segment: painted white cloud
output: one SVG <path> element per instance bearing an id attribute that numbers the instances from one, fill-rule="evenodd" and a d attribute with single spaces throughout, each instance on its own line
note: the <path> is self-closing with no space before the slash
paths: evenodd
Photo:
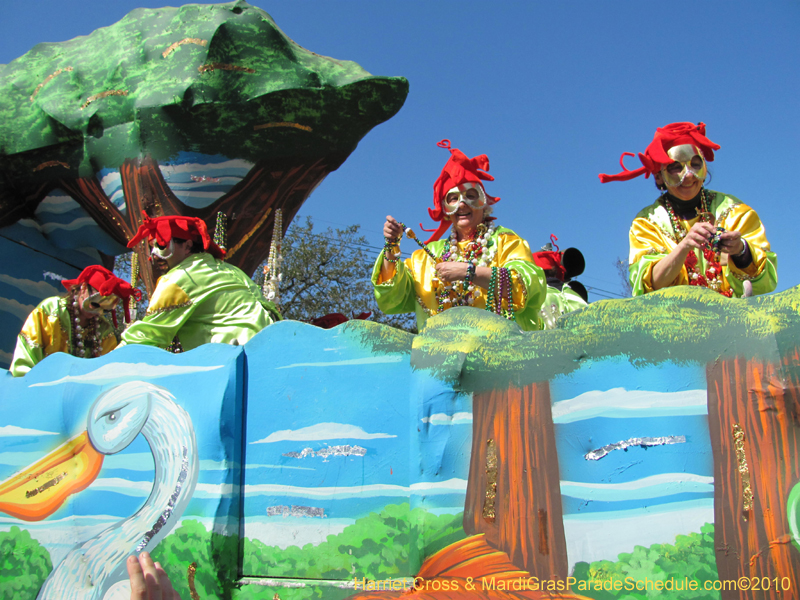
<path id="1" fill-rule="evenodd" d="M 614 388 L 606 391 L 588 391 L 573 398 L 554 403 L 552 409 L 553 423 L 568 423 L 598 417 L 629 418 L 672 416 L 707 415 L 707 391 L 701 389 L 676 392 L 660 392 L 644 390 L 627 390 L 623 388 Z"/>
<path id="2" fill-rule="evenodd" d="M 613 484 L 560 481 L 560 487 L 562 495 L 588 500 L 601 501 L 623 501 L 639 499 L 647 499 L 684 493 L 713 493 L 713 477 L 687 473 L 664 473 L 627 482 Z"/>
<path id="3" fill-rule="evenodd" d="M 388 356 L 369 357 L 357 359 L 350 359 L 338 361 L 328 362 L 296 363 L 275 368 L 277 369 L 283 369 L 303 367 L 320 367 L 343 366 L 360 366 L 372 364 L 391 363 L 402 362 L 406 357 L 402 355 L 390 355 Z"/>
<path id="4" fill-rule="evenodd" d="M 146 363 L 110 363 L 83 375 L 73 376 L 66 376 L 55 381 L 33 384 L 29 387 L 51 386 L 58 385 L 68 382 L 87 383 L 95 384 L 110 382 L 129 378 L 133 379 L 165 377 L 175 375 L 184 375 L 195 373 L 211 371 L 223 368 L 223 365 L 209 366 L 205 367 L 197 366 L 153 365 Z"/>
<path id="5" fill-rule="evenodd" d="M 288 429 L 274 432 L 265 438 L 250 443 L 252 444 L 280 442 L 281 441 L 316 441 L 336 439 L 371 439 L 394 438 L 398 436 L 384 433 L 367 433 L 360 427 L 353 425 L 337 423 L 320 423 L 311 426 L 293 430 Z"/>
<path id="6" fill-rule="evenodd" d="M 451 415 L 444 413 L 436 413 L 421 419 L 423 423 L 428 423 L 432 425 L 452 425 L 472 423 L 473 421 L 473 415 L 469 412 L 458 412 Z"/>
<path id="7" fill-rule="evenodd" d="M 54 192 L 47 196 L 39 205 L 36 210 L 37 217 L 40 213 L 63 214 L 81 207 L 74 199 L 62 192 Z"/>
<path id="8" fill-rule="evenodd" d="M 9 275 L 0 273 L 0 282 L 16 288 L 26 294 L 34 297 L 43 299 L 49 297 L 59 295 L 64 290 L 56 287 L 45 281 L 34 281 L 27 279 L 16 278 Z"/>
<path id="9" fill-rule="evenodd" d="M 23 304 L 13 299 L 2 297 L 0 297 L 0 311 L 11 313 L 19 319 L 19 320 L 24 322 L 30 313 L 35 307 L 34 305 L 29 305 Z"/>
<path id="10" fill-rule="evenodd" d="M 0 427 L 0 437 L 34 436 L 57 435 L 57 433 L 32 429 L 27 429 L 12 425 L 9 425 Z"/>
<path id="11" fill-rule="evenodd" d="M 426 496 L 465 493 L 467 485 L 467 480 L 454 478 L 443 482 L 423 482 L 405 486 L 385 484 L 376 484 L 348 487 L 324 487 L 312 488 L 300 487 L 277 484 L 260 484 L 246 485 L 244 489 L 245 495 L 252 496 L 256 495 L 285 496 L 305 498 L 315 498 L 342 499 L 356 497 L 408 497 L 412 495 L 422 495 Z"/>
<path id="12" fill-rule="evenodd" d="M 93 218 L 89 217 L 80 217 L 68 223 L 57 223 L 49 222 L 41 226 L 40 229 L 43 233 L 48 234 L 52 233 L 53 231 L 60 230 L 73 231 L 81 228 L 85 226 L 95 226 L 97 225 Z"/>
<path id="13" fill-rule="evenodd" d="M 121 478 L 97 478 L 88 489 L 91 491 L 103 491 L 121 494 L 133 497 L 148 497 L 153 487 L 153 482 L 147 481 L 132 481 Z M 221 484 L 208 484 L 198 483 L 193 494 L 193 498 L 202 498 L 204 499 L 222 497 L 229 497 L 239 490 L 239 486 L 225 483 Z"/>

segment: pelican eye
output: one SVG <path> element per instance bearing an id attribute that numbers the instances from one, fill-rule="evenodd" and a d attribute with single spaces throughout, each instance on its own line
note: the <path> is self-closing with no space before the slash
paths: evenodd
<path id="1" fill-rule="evenodd" d="M 120 414 L 120 409 L 117 409 L 117 410 L 107 413 L 103 416 L 105 419 L 111 422 L 114 422 L 119 418 Z"/>

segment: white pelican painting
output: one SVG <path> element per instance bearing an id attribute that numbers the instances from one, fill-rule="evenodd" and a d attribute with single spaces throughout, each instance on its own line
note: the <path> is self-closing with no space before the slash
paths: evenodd
<path id="1" fill-rule="evenodd" d="M 191 419 L 165 388 L 141 381 L 131 381 L 116 386 L 100 394 L 89 410 L 86 430 L 60 446 L 48 455 L 0 484 L 0 511 L 27 521 L 39 521 L 54 513 L 68 497 L 88 487 L 100 472 L 104 456 L 121 452 L 141 433 L 149 444 L 155 464 L 153 488 L 147 500 L 135 514 L 109 527 L 89 540 L 79 542 L 53 570 L 39 592 L 39 600 L 108 600 L 125 595 L 126 580 L 125 561 L 129 555 L 154 548 L 176 524 L 192 496 L 198 479 L 199 465 L 197 446 Z"/>

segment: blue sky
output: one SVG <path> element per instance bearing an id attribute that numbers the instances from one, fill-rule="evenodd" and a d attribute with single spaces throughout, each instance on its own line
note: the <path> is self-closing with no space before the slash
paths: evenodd
<path id="1" fill-rule="evenodd" d="M 374 75 L 400 75 L 410 79 L 409 99 L 396 117 L 367 135 L 353 155 L 317 189 L 301 210 L 323 227 L 359 223 L 373 245 L 382 246 L 381 227 L 386 213 L 410 224 L 431 225 L 425 209 L 431 204 L 431 187 L 448 155 L 435 142 L 447 137 L 468 155 L 488 154 L 495 180 L 486 190 L 502 198 L 495 211 L 499 223 L 514 228 L 537 250 L 554 232 L 563 247 L 578 246 L 587 258 L 587 272 L 580 280 L 594 289 L 620 294 L 622 288 L 613 262 L 628 253 L 627 231 L 633 216 L 658 195 L 651 179 L 601 185 L 596 174 L 617 172 L 620 153 L 643 151 L 657 127 L 673 121 L 706 121 L 710 138 L 722 146 L 712 167 L 712 188 L 735 195 L 759 212 L 779 261 L 779 291 L 800 283 L 793 187 L 795 150 L 800 134 L 797 27 L 800 23 L 800 4 L 786 0 L 764 3 L 711 1 L 691 5 L 633 2 L 512 2 L 373 0 L 268 2 L 255 0 L 293 40 L 316 53 L 357 62 Z M 117 21 L 135 7 L 163 7 L 163 0 L 40 0 L 30 5 L 0 3 L 0 64 L 9 62 L 40 42 L 64 41 Z M 404 252 L 415 249 L 407 240 Z"/>

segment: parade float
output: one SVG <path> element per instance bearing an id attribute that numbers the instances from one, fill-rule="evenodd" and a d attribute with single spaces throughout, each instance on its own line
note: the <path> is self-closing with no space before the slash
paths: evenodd
<path id="1" fill-rule="evenodd" d="M 795 573 L 800 572 L 800 350 L 800 293 L 797 288 L 764 298 L 728 299 L 706 289 L 684 287 L 627 300 L 599 302 L 561 318 L 553 331 L 527 332 L 487 311 L 459 307 L 436 316 L 416 335 L 364 320 L 351 321 L 329 330 L 294 321 L 276 322 L 241 347 L 211 344 L 180 354 L 133 345 L 92 360 L 52 354 L 22 378 L 0 370 L 0 596 L 13 599 L 128 599 L 125 558 L 145 549 L 162 562 L 183 599 L 388 598 L 411 594 L 424 598 L 798 598 Z M 0 70 L 0 245 L 11 256 L 0 274 L 0 345 L 7 364 L 21 322 L 40 299 L 58 293 L 50 274 L 73 276 L 84 266 L 120 254 L 145 214 L 201 216 L 212 229 L 226 220 L 230 261 L 250 272 L 266 258 L 278 208 L 288 221 L 326 174 L 339 166 L 369 130 L 398 112 L 408 91 L 405 79 L 373 77 L 354 64 L 318 56 L 295 45 L 263 11 L 240 3 L 135 11 L 115 25 L 69 43 L 41 45 Z M 140 274 L 149 290 L 157 274 L 141 259 Z"/>

